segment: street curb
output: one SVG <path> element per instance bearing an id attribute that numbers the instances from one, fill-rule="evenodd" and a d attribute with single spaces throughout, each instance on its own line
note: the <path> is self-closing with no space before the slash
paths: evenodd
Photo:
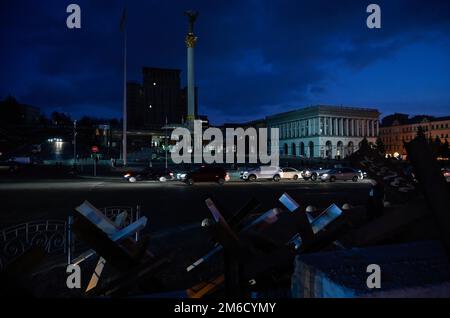
<path id="1" fill-rule="evenodd" d="M 119 181 L 123 179 L 124 178 L 118 177 L 106 177 L 96 176 L 98 177 L 90 176 L 82 176 L 78 175 L 79 178 L 84 179 L 96 180 L 103 181 Z"/>

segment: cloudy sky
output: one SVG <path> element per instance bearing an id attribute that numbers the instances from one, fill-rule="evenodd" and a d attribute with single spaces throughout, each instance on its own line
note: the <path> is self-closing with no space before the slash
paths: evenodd
<path id="1" fill-rule="evenodd" d="M 384 115 L 394 112 L 403 112 L 414 114 L 450 115 L 450 0 L 406 1 L 314 0 L 207 0 L 203 1 L 173 0 L 116 0 L 40 0 L 0 0 L 0 98 L 12 95 L 22 102 L 38 106 L 47 112 L 58 110 L 79 118 L 83 114 L 106 117 L 120 117 L 122 98 L 122 39 L 118 24 L 124 5 L 128 10 L 128 79 L 141 81 L 141 66 L 176 68 L 182 69 L 182 82 L 186 82 L 186 53 L 184 39 L 187 28 L 187 20 L 182 13 L 188 9 L 197 9 L 200 13 L 195 29 L 198 40 L 196 51 L 196 78 L 199 89 L 200 112 L 209 116 L 213 123 L 244 121 L 313 104 L 377 107 Z M 382 28 L 378 30 L 366 28 L 366 6 L 374 2 L 381 6 Z M 69 30 L 66 26 L 66 8 L 72 2 L 81 6 L 82 28 Z"/>

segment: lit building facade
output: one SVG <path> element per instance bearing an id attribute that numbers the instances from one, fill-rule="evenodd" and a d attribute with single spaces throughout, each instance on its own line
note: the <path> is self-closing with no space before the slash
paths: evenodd
<path id="1" fill-rule="evenodd" d="M 266 117 L 266 120 L 268 128 L 279 128 L 279 135 L 280 155 L 297 156 L 309 158 L 344 158 L 358 150 L 362 140 L 365 136 L 370 144 L 375 142 L 379 132 L 379 111 L 375 109 L 321 105 L 317 105 L 299 109 Z"/>
<path id="2" fill-rule="evenodd" d="M 422 127 L 424 133 L 427 139 L 431 139 L 434 141 L 437 137 L 443 142 L 449 138 L 450 134 L 450 116 L 436 118 L 429 116 L 419 116 L 409 119 L 405 119 L 401 120 L 401 118 L 394 120 L 387 125 L 380 126 L 380 137 L 385 147 L 386 155 L 390 156 L 399 157 L 397 156 L 405 157 L 407 154 L 404 146 L 404 142 L 409 142 L 415 138 L 420 127 Z"/>

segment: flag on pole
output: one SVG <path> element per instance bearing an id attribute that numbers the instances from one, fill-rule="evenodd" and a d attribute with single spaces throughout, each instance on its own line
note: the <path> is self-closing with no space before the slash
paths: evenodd
<path id="1" fill-rule="evenodd" d="M 127 9 L 125 8 L 124 7 L 120 22 L 120 28 L 121 32 L 124 32 L 126 24 L 127 14 Z"/>

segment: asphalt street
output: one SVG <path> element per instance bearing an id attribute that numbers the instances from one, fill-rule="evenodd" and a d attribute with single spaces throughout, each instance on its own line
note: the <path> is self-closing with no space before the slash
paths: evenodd
<path id="1" fill-rule="evenodd" d="M 252 196 L 261 202 L 261 212 L 278 205 L 278 199 L 285 191 L 304 206 L 311 204 L 323 209 L 332 203 L 340 205 L 347 203 L 355 205 L 365 204 L 371 184 L 365 180 L 354 183 L 350 181 L 329 183 L 315 182 L 300 180 L 296 181 L 290 180 L 277 183 L 269 181 L 254 182 L 250 183 L 239 181 L 229 182 L 222 186 L 214 183 L 199 183 L 189 186 L 177 181 L 165 182 L 149 181 L 134 183 L 129 183 L 119 180 L 97 178 L 97 179 L 50 180 L 0 180 L 0 195 L 1 199 L 0 228 L 28 221 L 50 219 L 65 219 L 69 212 L 86 199 L 97 207 L 118 206 L 141 206 L 142 214 L 149 218 L 148 232 L 159 232 L 176 227 L 199 224 L 204 218 L 211 217 L 204 202 L 208 196 L 212 196 L 223 209 L 225 215 L 232 213 L 245 203 Z"/>

